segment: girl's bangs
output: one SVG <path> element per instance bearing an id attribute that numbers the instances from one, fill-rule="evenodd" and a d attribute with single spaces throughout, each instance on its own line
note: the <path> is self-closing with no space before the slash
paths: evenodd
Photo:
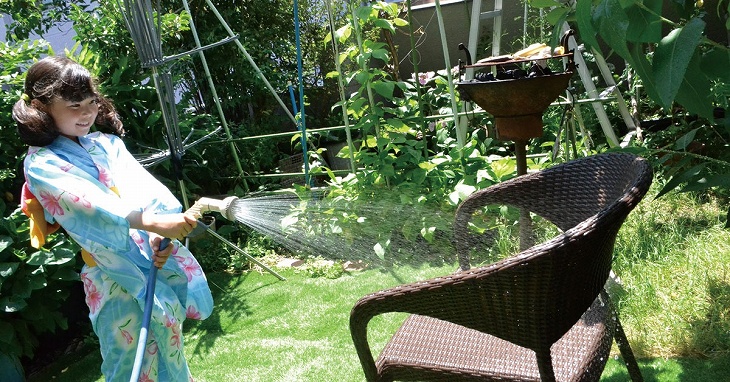
<path id="1" fill-rule="evenodd" d="M 58 84 L 57 95 L 63 99 L 69 101 L 78 102 L 88 98 L 95 97 L 98 95 L 92 78 L 89 72 L 80 66 L 74 65 L 70 65 L 62 75 Z"/>

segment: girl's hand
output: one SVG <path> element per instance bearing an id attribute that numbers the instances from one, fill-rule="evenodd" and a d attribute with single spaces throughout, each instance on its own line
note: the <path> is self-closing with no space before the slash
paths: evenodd
<path id="1" fill-rule="evenodd" d="M 149 212 L 143 212 L 135 211 L 126 217 L 130 223 L 130 227 L 144 230 L 155 233 L 161 236 L 181 240 L 185 238 L 197 225 L 197 221 L 195 217 L 191 215 L 182 213 L 170 214 L 156 214 Z"/>
<path id="2" fill-rule="evenodd" d="M 153 251 L 152 261 L 154 265 L 160 270 L 164 265 L 173 251 L 173 247 L 172 243 L 168 244 L 167 247 L 160 251 L 160 245 L 163 239 L 164 238 L 151 232 L 150 237 L 150 245 Z"/>
<path id="3" fill-rule="evenodd" d="M 148 230 L 165 237 L 183 240 L 197 225 L 197 221 L 194 216 L 182 213 L 177 214 L 168 214 L 154 215 L 156 229 L 152 229 Z"/>

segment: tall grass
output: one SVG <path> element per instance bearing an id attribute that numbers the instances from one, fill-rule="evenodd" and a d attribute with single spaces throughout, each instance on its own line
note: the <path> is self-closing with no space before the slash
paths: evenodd
<path id="1" fill-rule="evenodd" d="M 730 354 L 730 231 L 724 228 L 724 208 L 714 199 L 700 200 L 692 194 L 682 193 L 655 199 L 650 194 L 626 222 L 617 241 L 614 268 L 621 280 L 622 288 L 618 291 L 620 312 L 635 351 L 639 357 L 709 357 L 720 354 Z"/>

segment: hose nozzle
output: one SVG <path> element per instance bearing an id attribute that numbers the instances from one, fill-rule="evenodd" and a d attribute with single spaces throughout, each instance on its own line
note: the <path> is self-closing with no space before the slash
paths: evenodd
<path id="1" fill-rule="evenodd" d="M 208 212 L 219 212 L 223 217 L 234 222 L 235 218 L 229 208 L 238 197 L 231 196 L 221 200 L 205 197 L 200 198 L 193 206 L 189 208 L 186 212 L 192 214 L 197 218 L 202 217 L 202 214 Z"/>

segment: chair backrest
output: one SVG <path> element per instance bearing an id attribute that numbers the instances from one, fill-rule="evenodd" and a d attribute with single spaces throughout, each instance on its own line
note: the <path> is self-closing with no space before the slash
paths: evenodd
<path id="1" fill-rule="evenodd" d="M 468 230 L 468 224 L 474 213 L 489 204 L 508 204 L 539 215 L 557 225 L 564 232 L 550 240 L 527 249 L 512 257 L 485 267 L 464 272 L 470 283 L 475 283 L 467 298 L 479 308 L 475 318 L 457 323 L 483 331 L 536 351 L 547 349 L 573 326 L 599 294 L 609 275 L 616 236 L 627 215 L 639 202 L 648 190 L 652 180 L 652 169 L 646 160 L 627 153 L 607 153 L 579 159 L 549 168 L 543 171 L 522 176 L 477 192 L 465 200 L 457 210 L 454 228 L 459 256 L 466 259 L 473 236 Z M 461 320 L 469 315 L 459 314 Z"/>

